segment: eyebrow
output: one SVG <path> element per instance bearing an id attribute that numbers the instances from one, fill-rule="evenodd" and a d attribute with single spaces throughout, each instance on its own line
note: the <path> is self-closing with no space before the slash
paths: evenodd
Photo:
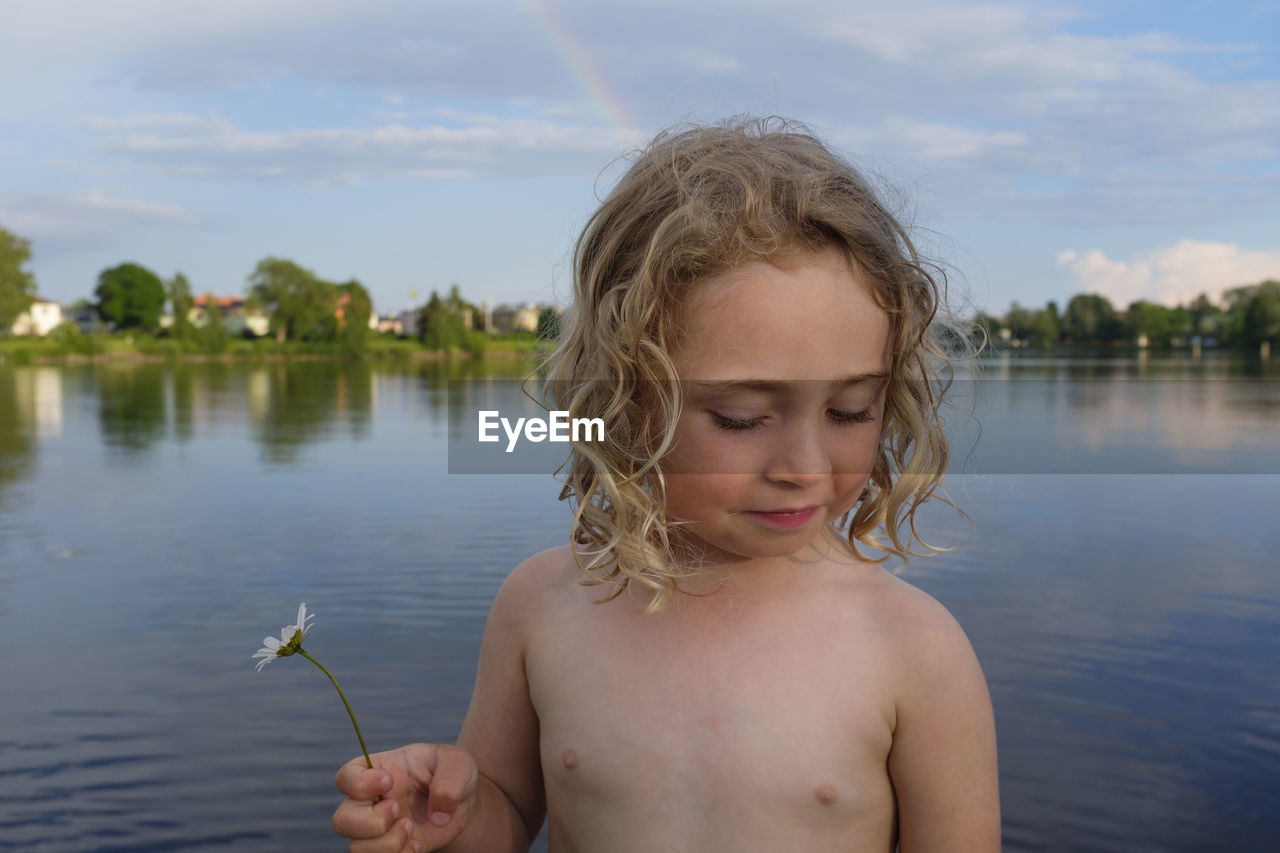
<path id="1" fill-rule="evenodd" d="M 776 393 L 784 391 L 790 386 L 795 384 L 795 381 L 764 380 L 693 380 L 689 383 L 700 390 L 716 392 L 739 390 L 751 390 L 769 393 Z M 888 379 L 887 372 L 878 372 L 874 373 L 857 374 L 837 380 L 831 381 L 830 385 L 843 388 Z"/>

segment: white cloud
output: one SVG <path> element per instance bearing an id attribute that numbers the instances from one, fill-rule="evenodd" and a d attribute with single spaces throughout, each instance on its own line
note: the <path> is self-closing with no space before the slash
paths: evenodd
<path id="1" fill-rule="evenodd" d="M 138 158 L 162 173 L 218 179 L 291 181 L 313 185 L 357 183 L 376 178 L 410 177 L 455 178 L 567 173 L 590 174 L 620 147 L 616 134 L 608 128 L 559 123 L 545 119 L 505 118 L 488 115 L 451 115 L 451 122 L 411 126 L 397 123 L 366 127 L 303 128 L 281 131 L 248 130 L 221 116 L 180 114 L 85 118 L 82 125 L 98 135 L 101 146 Z"/>
<path id="2" fill-rule="evenodd" d="M 1082 253 L 1070 249 L 1057 255 L 1058 265 L 1070 271 L 1076 278 L 1076 291 L 1100 293 L 1108 297 L 1117 308 L 1123 308 L 1132 302 L 1141 299 L 1171 306 L 1192 301 L 1199 293 L 1207 293 L 1211 299 L 1218 300 L 1225 289 L 1256 283 L 1266 279 L 1280 279 L 1280 250 L 1245 249 L 1235 244 L 1184 239 L 1171 246 L 1161 247 L 1137 256 L 1128 261 L 1112 259 L 1098 249 Z"/>
<path id="3" fill-rule="evenodd" d="M 109 197 L 97 190 L 90 190 L 79 202 L 88 209 L 114 214 L 138 221 L 193 225 L 199 220 L 191 213 L 177 206 L 136 199 L 118 198 Z"/>
<path id="4" fill-rule="evenodd" d="M 78 195 L 29 194 L 14 199 L 7 204 L 0 204 L 0 225 L 27 238 L 64 246 L 76 246 L 96 244 L 110 238 L 128 226 L 140 224 L 192 226 L 201 222 L 197 216 L 179 206 L 111 195 L 93 189 Z"/>
<path id="5" fill-rule="evenodd" d="M 1028 140 L 1023 134 L 1007 131 L 983 131 L 894 115 L 874 129 L 849 130 L 837 135 L 839 142 L 851 148 L 865 150 L 873 145 L 879 148 L 895 151 L 898 155 L 924 160 L 954 160 L 1006 153 L 1010 150 L 1027 146 Z"/>
<path id="6" fill-rule="evenodd" d="M 15 5 L 0 31 L 0 71 L 24 82 L 13 95 L 0 192 L 47 187 L 25 169 L 31 153 L 93 164 L 101 184 L 137 175 L 271 184 L 273 189 L 399 179 L 460 180 L 498 176 L 571 174 L 589 180 L 624 147 L 612 120 L 646 134 L 676 121 L 710 119 L 744 111 L 796 116 L 917 198 L 943 222 L 1013 223 L 1124 235 L 1143 228 L 1145 245 L 1168 244 L 1211 223 L 1275 221 L 1280 190 L 1280 83 L 1274 68 L 1274 19 L 1236 7 L 1137 20 L 1105 9 L 1017 0 L 982 2 L 820 0 L 677 3 L 673 0 L 425 3 L 420 0 L 231 0 L 187 8 L 161 0 L 122 0 L 115 4 L 51 0 Z M 1136 294 L 1159 286 L 1147 256 L 1097 259 L 1079 258 L 1090 274 Z M 92 111 L 115 117 L 88 120 L 83 137 L 67 140 L 67 116 Z M 1199 21 L 1213 17 L 1212 41 L 1197 33 Z M 1038 245 L 1063 245 L 1042 229 Z"/>
<path id="7" fill-rule="evenodd" d="M 717 75 L 735 73 L 742 69 L 742 64 L 738 59 L 711 51 L 689 48 L 682 52 L 682 58 L 687 66 L 691 69 Z"/>

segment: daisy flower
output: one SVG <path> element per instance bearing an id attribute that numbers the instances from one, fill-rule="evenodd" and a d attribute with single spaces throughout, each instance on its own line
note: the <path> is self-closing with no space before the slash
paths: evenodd
<path id="1" fill-rule="evenodd" d="M 264 645 L 252 657 L 261 659 L 256 666 L 259 672 L 268 663 L 278 657 L 290 656 L 301 650 L 301 644 L 311 627 L 307 622 L 314 618 L 314 614 L 307 614 L 305 602 L 299 605 L 297 623 L 282 628 L 280 640 L 270 636 L 265 637 L 263 641 Z"/>
<path id="2" fill-rule="evenodd" d="M 322 664 L 303 649 L 302 644 L 313 626 L 307 623 L 315 616 L 307 613 L 306 605 L 304 601 L 299 606 L 296 624 L 283 626 L 279 640 L 270 635 L 264 638 L 262 647 L 251 657 L 259 659 L 256 668 L 260 672 L 266 664 L 279 657 L 285 657 L 298 654 L 310 661 L 326 675 L 333 684 L 345 707 L 353 725 L 368 767 L 373 768 L 371 760 L 353 711 L 336 679 Z"/>

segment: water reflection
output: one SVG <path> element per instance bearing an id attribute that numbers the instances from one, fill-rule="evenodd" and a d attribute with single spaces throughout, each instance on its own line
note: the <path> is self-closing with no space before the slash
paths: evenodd
<path id="1" fill-rule="evenodd" d="M 144 364 L 140 365 L 105 366 L 95 372 L 100 434 L 109 447 L 126 455 L 140 455 L 147 451 L 164 436 L 167 428 L 166 379 L 168 369 L 162 365 Z"/>
<path id="2" fill-rule="evenodd" d="M 38 412 L 57 411 L 57 423 L 60 430 L 61 395 L 59 386 L 56 404 L 37 402 L 35 398 L 42 397 L 46 390 L 52 390 L 48 384 L 33 381 L 31 369 L 0 369 L 0 510 L 4 509 L 8 484 L 28 478 L 33 468 L 35 460 L 35 438 L 40 430 Z"/>
<path id="3" fill-rule="evenodd" d="M 1280 422 L 1280 376 L 1247 363 L 1220 359 L 1152 359 L 1070 360 L 1056 359 L 997 359 L 962 377 L 955 386 L 957 401 L 948 417 L 955 452 L 953 472 L 985 474 L 1163 474 L 1186 473 L 1280 473 L 1280 446 L 1275 439 Z"/>
<path id="4" fill-rule="evenodd" d="M 371 411 L 376 401 L 376 380 L 370 365 L 365 363 L 349 364 L 326 362 L 296 364 L 279 363 L 255 368 L 248 386 L 251 391 L 248 414 L 264 460 L 274 464 L 290 464 L 296 462 L 302 449 L 339 429 L 357 440 L 367 435 Z"/>
<path id="5" fill-rule="evenodd" d="M 221 362 L 181 363 L 171 367 L 172 421 L 172 434 L 181 443 L 189 442 L 203 435 L 207 436 L 221 426 L 238 423 L 244 418 L 240 411 L 246 378 L 244 368 Z M 255 373 L 250 371 L 248 378 L 251 383 Z"/>

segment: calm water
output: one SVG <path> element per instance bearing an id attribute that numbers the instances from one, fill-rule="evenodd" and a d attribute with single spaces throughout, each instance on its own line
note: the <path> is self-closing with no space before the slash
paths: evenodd
<path id="1" fill-rule="evenodd" d="M 468 700 L 484 614 L 505 573 L 528 553 L 565 541 L 568 517 L 550 477 L 447 475 L 445 379 L 439 368 L 298 364 L 0 368 L 0 849 L 43 851 L 345 851 L 330 827 L 333 772 L 358 749 L 329 682 L 298 658 L 255 671 L 249 656 L 306 601 L 319 617 L 309 649 L 341 678 L 373 749 L 455 736 Z M 1280 828 L 1280 369 L 1206 360 L 1018 361 L 992 366 L 993 381 L 967 385 L 977 419 L 956 418 L 961 451 L 950 491 L 973 521 L 932 512 L 928 527 L 941 542 L 965 543 L 950 555 L 913 562 L 904 576 L 947 604 L 968 631 L 989 678 L 997 718 L 1006 850 L 1274 850 Z"/>

